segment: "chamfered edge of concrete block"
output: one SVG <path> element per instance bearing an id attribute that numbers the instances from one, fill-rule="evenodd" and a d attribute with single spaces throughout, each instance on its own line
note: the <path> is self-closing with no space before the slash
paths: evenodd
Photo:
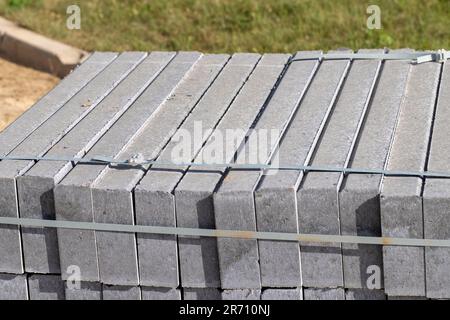
<path id="1" fill-rule="evenodd" d="M 342 288 L 304 288 L 303 291 L 303 299 L 306 300 L 345 300 L 345 296 L 344 289 Z"/>
<path id="2" fill-rule="evenodd" d="M 101 283 L 97 282 L 82 282 L 78 284 L 72 283 L 71 281 L 67 281 L 65 287 L 65 296 L 66 300 L 102 300 L 102 287 Z"/>
<path id="3" fill-rule="evenodd" d="M 301 288 L 285 289 L 279 289 L 267 288 L 269 289 L 264 289 L 261 294 L 261 300 L 303 300 L 303 291 Z"/>
<path id="4" fill-rule="evenodd" d="M 259 289 L 233 289 L 231 290 L 226 290 L 222 291 L 222 300 L 261 300 L 261 290 Z"/>
<path id="5" fill-rule="evenodd" d="M 175 288 L 155 287 L 141 287 L 142 299 L 143 300 L 181 300 L 181 296 L 180 289 Z"/>
<path id="6" fill-rule="evenodd" d="M 222 300 L 222 296 L 220 290 L 216 288 L 183 288 L 183 300 Z"/>
<path id="7" fill-rule="evenodd" d="M 108 285 L 102 284 L 102 296 L 103 300 L 141 300 L 141 288 L 137 286 L 120 286 Z"/>
<path id="8" fill-rule="evenodd" d="M 41 275 L 36 274 L 28 276 L 28 282 L 29 294 L 30 300 L 65 300 L 65 286 L 64 282 L 59 275 Z"/>
<path id="9" fill-rule="evenodd" d="M 28 300 L 28 294 L 27 275 L 0 274 L 0 300 Z"/>

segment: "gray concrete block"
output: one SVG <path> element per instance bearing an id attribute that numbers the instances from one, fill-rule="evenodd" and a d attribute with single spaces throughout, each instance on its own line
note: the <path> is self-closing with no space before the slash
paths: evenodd
<path id="1" fill-rule="evenodd" d="M 219 289 L 213 288 L 184 288 L 183 291 L 183 300 L 222 300 L 222 295 Z"/>
<path id="2" fill-rule="evenodd" d="M 296 113 L 283 137 L 279 147 L 274 156 L 279 166 L 299 164 L 308 164 L 325 126 L 331 129 L 330 135 L 323 137 L 322 141 L 339 136 L 340 132 L 336 132 L 336 124 L 334 118 L 328 120 L 345 77 L 350 64 L 349 60 L 342 61 L 326 61 L 322 63 L 300 104 Z M 273 172 L 268 175 L 262 176 L 255 193 L 256 216 L 258 231 L 281 232 L 290 232 L 295 233 L 299 232 L 298 219 L 297 207 L 296 190 L 302 176 L 301 172 L 293 170 Z M 259 240 L 259 248 L 262 286 L 271 287 L 301 287 L 301 278 L 300 255 L 298 243 L 293 243 Z M 360 104 L 352 97 L 353 114 L 360 115 L 364 102 Z M 344 88 L 342 94 L 346 100 L 349 90 Z M 344 149 L 337 142 L 333 151 Z M 370 90 L 370 83 L 367 88 L 361 87 L 365 91 Z M 349 76 L 350 80 L 355 77 L 353 73 Z M 347 127 L 352 131 L 352 122 Z M 345 101 L 343 106 L 348 107 Z M 365 77 L 371 77 L 370 73 Z M 309 277 L 305 273 L 304 278 Z"/>
<path id="3" fill-rule="evenodd" d="M 96 52 L 89 57 L 85 62 L 66 77 L 55 87 L 7 127 L 0 132 L 0 156 L 4 156 L 9 153 L 29 135 L 53 115 L 73 97 L 77 93 L 93 79 L 117 57 L 117 53 L 102 53 Z"/>
<path id="4" fill-rule="evenodd" d="M 28 277 L 28 281 L 29 295 L 30 300 L 65 300 L 65 285 L 60 276 L 58 275 L 39 275 L 35 274 Z"/>
<path id="5" fill-rule="evenodd" d="M 387 166 L 387 170 L 400 170 L 423 171 L 425 167 L 434 109 L 441 68 L 439 64 L 430 63 L 422 65 L 413 66 L 408 83 L 407 92 L 403 102 Z M 421 193 L 422 189 L 422 179 L 411 177 L 384 177 L 380 197 L 380 204 L 382 236 L 389 237 L 423 238 L 423 222 Z M 407 247 L 383 246 L 384 283 L 386 294 L 393 296 L 425 296 L 425 272 L 424 247 Z"/>
<path id="6" fill-rule="evenodd" d="M 142 300 L 181 300 L 181 294 L 179 289 L 172 288 L 154 287 L 141 287 L 142 296 Z"/>
<path id="7" fill-rule="evenodd" d="M 288 55 L 264 55 L 226 114 L 193 162 L 218 163 L 226 163 L 230 162 L 249 129 L 269 96 L 281 73 L 288 58 Z M 212 195 L 226 168 L 218 167 L 213 170 L 203 170 L 190 168 L 175 190 L 177 225 L 182 227 L 203 228 L 215 228 Z M 182 287 L 219 287 L 220 283 L 216 239 L 206 238 L 184 237 L 179 239 L 179 252 L 181 279 Z M 223 158 L 217 159 L 210 159 L 209 154 L 211 146 L 218 148 L 216 152 L 221 153 L 220 146 L 224 147 Z M 227 130 L 234 130 L 232 136 L 226 134 Z"/>
<path id="8" fill-rule="evenodd" d="M 303 291 L 303 299 L 306 300 L 345 300 L 344 288 L 304 288 Z"/>
<path id="9" fill-rule="evenodd" d="M 200 57 L 199 53 L 181 53 L 177 55 L 121 117 L 91 149 L 85 157 L 89 158 L 97 156 L 114 157 L 144 128 L 152 122 L 152 116 L 170 95 L 179 83 L 186 75 Z M 58 220 L 81 221 L 93 221 L 92 203 L 90 186 L 107 166 L 101 165 L 84 165 L 78 164 L 54 189 L 56 214 Z M 99 281 L 99 276 L 95 232 L 86 230 L 58 230 L 58 244 L 62 270 L 66 270 L 69 265 L 78 265 L 82 272 L 81 276 L 83 281 Z"/>
<path id="10" fill-rule="evenodd" d="M 356 146 L 353 152 L 349 167 L 354 168 L 381 169 L 385 166 L 398 118 L 400 107 L 404 97 L 411 66 L 410 61 L 386 61 L 382 70 L 375 94 L 372 101 Z M 381 175 L 371 174 L 349 174 L 344 181 L 339 196 L 341 234 L 346 235 L 373 236 L 381 236 L 381 230 L 379 198 Z M 366 282 L 369 276 L 368 267 L 373 265 L 378 267 L 382 270 L 383 266 L 382 259 L 382 248 L 378 245 L 342 244 L 344 276 L 344 287 L 349 288 L 366 288 Z M 383 283 L 379 283 L 382 288 Z"/>
<path id="11" fill-rule="evenodd" d="M 430 171 L 446 172 L 450 171 L 450 165 L 448 159 L 448 153 L 450 149 L 449 130 L 448 120 L 450 116 L 450 67 L 444 63 L 442 72 L 438 102 L 435 117 L 427 169 Z M 425 184 L 423 192 L 424 237 L 427 239 L 449 239 L 450 235 L 448 228 L 450 221 L 450 217 L 448 209 L 450 206 L 450 181 L 446 179 L 435 179 L 427 178 Z M 425 252 L 426 280 L 426 297 L 435 299 L 450 298 L 450 275 L 449 271 L 450 257 L 450 248 L 426 247 Z"/>
<path id="12" fill-rule="evenodd" d="M 136 286 L 117 286 L 103 285 L 102 288 L 102 296 L 103 300 L 141 300 L 141 288 Z"/>
<path id="13" fill-rule="evenodd" d="M 67 283 L 65 287 L 65 300 L 102 300 L 102 287 L 101 283 L 97 282 L 81 282 L 79 288 L 73 287 Z"/>
<path id="14" fill-rule="evenodd" d="M 28 300 L 28 292 L 27 277 L 28 276 L 24 275 L 0 274 L 0 300 Z"/>
<path id="15" fill-rule="evenodd" d="M 126 77 L 142 58 L 142 54 L 136 53 L 124 53 L 115 60 L 92 81 L 74 96 L 47 121 L 31 134 L 18 146 L 8 156 L 42 156 L 90 112 L 95 109 L 99 102 Z M 26 172 L 34 163 L 33 161 L 19 160 L 15 161 L 0 161 L 0 179 L 1 189 L 10 189 L 0 200 L 0 216 L 17 217 L 19 209 L 16 204 L 26 203 L 26 194 L 21 194 L 20 184 L 16 194 L 16 178 Z M 16 273 L 22 272 L 21 259 L 20 237 L 18 228 L 11 228 L 5 229 L 0 229 L 0 237 L 2 244 L 0 251 L 9 250 L 8 258 L 0 260 L 0 270 Z M 27 251 L 27 236 L 24 240 L 24 248 L 25 270 L 30 272 L 55 273 L 60 272 L 58 259 L 53 255 L 47 256 L 44 248 L 41 252 Z M 47 193 L 36 208 L 30 208 L 39 218 L 54 219 L 54 211 L 50 204 L 51 200 Z M 22 228 L 22 233 L 33 237 L 33 234 L 40 234 L 48 232 L 38 228 Z M 27 216 L 27 208 L 23 208 L 23 216 L 31 217 L 34 215 Z M 42 240 L 45 235 L 38 235 Z M 51 252 L 55 252 L 53 247 Z M 51 229 L 50 233 L 55 231 Z"/>
<path id="16" fill-rule="evenodd" d="M 155 158 L 177 130 L 205 92 L 206 92 L 229 58 L 229 55 L 204 55 L 195 66 L 188 76 L 176 89 L 171 96 L 154 116 L 152 124 L 148 126 L 116 156 L 116 160 L 127 160 L 134 154 L 141 153 L 147 159 Z M 109 223 L 134 224 L 134 212 L 132 191 L 150 165 L 144 165 L 122 171 L 122 168 L 113 166 L 105 169 L 97 180 L 92 186 L 92 199 L 95 222 Z M 139 285 L 138 272 L 136 234 L 109 232 L 101 232 L 96 233 L 97 247 L 101 282 L 109 284 L 126 285 Z"/>
<path id="17" fill-rule="evenodd" d="M 139 96 L 173 56 L 173 54 L 153 53 L 141 63 L 91 112 L 54 146 L 45 154 L 50 157 L 82 157 L 103 135 Z M 48 199 L 44 210 L 54 211 L 53 188 L 72 167 L 74 163 L 61 161 L 56 162 L 40 161 L 22 176 L 17 178 L 18 189 L 23 196 L 19 198 L 19 210 L 23 218 L 41 218 L 45 213 L 40 211 L 42 204 L 42 199 Z M 34 270 L 38 270 L 36 266 L 42 265 L 42 260 L 47 259 L 59 264 L 56 230 L 46 229 L 33 229 L 33 232 L 23 232 L 23 242 L 26 264 L 30 267 L 34 266 Z M 137 63 L 147 55 L 143 53 L 134 57 Z M 40 260 L 34 260 L 37 256 Z"/>
<path id="18" fill-rule="evenodd" d="M 185 135 L 189 134 L 191 139 L 188 143 L 190 149 L 186 153 L 184 162 L 192 161 L 208 137 L 208 130 L 212 131 L 220 120 L 239 91 L 256 64 L 260 56 L 256 54 L 236 54 L 232 57 L 194 109 L 184 122 L 158 157 L 157 160 L 168 163 L 175 161 L 174 156 L 181 156 L 176 153 L 182 140 L 189 138 Z M 176 226 L 175 211 L 175 200 L 172 192 L 188 167 L 158 165 L 151 168 L 141 180 L 134 193 L 136 224 L 141 225 Z M 140 285 L 174 287 L 178 286 L 178 249 L 176 236 L 162 235 L 137 234 Z M 201 128 L 197 128 L 200 122 Z"/>
<path id="19" fill-rule="evenodd" d="M 294 289 L 266 289 L 262 292 L 261 296 L 261 300 L 303 300 L 303 292 L 301 288 L 298 288 Z"/>
<path id="20" fill-rule="evenodd" d="M 222 300 L 260 300 L 261 298 L 261 290 L 257 289 L 238 289 L 234 290 L 224 290 L 222 293 Z"/>
<path id="21" fill-rule="evenodd" d="M 345 291 L 345 300 L 386 300 L 386 296 L 384 291 L 383 290 L 379 290 L 373 289 L 374 290 L 366 289 L 349 289 Z"/>
<path id="22" fill-rule="evenodd" d="M 314 166 L 345 167 L 347 163 L 365 115 L 378 75 L 381 63 L 377 61 L 354 61 L 351 67 L 341 91 L 326 125 L 326 129 L 316 147 L 310 150 L 305 149 L 301 158 L 291 162 Z M 304 178 L 302 173 L 297 173 L 297 181 L 292 179 L 296 177 L 295 172 L 282 172 L 277 175 L 278 181 L 291 181 L 290 188 L 295 190 L 302 178 L 304 182 L 298 187 L 297 198 L 289 205 L 298 211 L 298 229 L 299 233 L 322 234 L 339 234 L 339 212 L 337 195 L 342 177 L 340 173 L 320 172 L 310 172 Z M 328 244 L 308 243 L 301 243 L 302 282 L 304 286 L 325 288 L 343 286 L 342 258 L 339 243 Z M 273 185 L 280 185 L 280 182 L 274 181 Z M 297 211 L 290 210 L 291 215 Z"/>
<path id="23" fill-rule="evenodd" d="M 291 64 L 285 73 L 277 88 L 254 127 L 254 134 L 258 134 L 258 130 L 265 130 L 273 136 L 267 137 L 267 145 L 257 146 L 258 160 L 251 160 L 255 147 L 248 144 L 255 142 L 250 137 L 237 156 L 236 163 L 242 163 L 251 162 L 266 163 L 270 160 L 270 156 L 276 147 L 282 134 L 293 116 L 319 64 L 317 61 L 298 61 Z M 253 192 L 260 177 L 261 171 L 247 171 L 231 170 L 225 177 L 214 198 L 215 222 L 217 229 L 242 230 L 256 231 L 256 222 Z M 234 239 L 218 238 L 217 243 L 219 256 L 221 284 L 223 289 L 259 289 L 261 285 L 258 248 L 256 240 L 244 239 Z M 297 57 L 303 54 L 298 52 Z"/>

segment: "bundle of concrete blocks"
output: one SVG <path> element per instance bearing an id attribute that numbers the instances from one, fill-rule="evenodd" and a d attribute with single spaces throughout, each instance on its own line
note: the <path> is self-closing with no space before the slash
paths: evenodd
<path id="1" fill-rule="evenodd" d="M 447 64 L 432 62 L 417 65 L 405 60 L 319 60 L 317 52 L 299 52 L 292 56 L 287 54 L 203 54 L 196 52 L 127 52 L 123 53 L 94 53 L 50 92 L 0 134 L 0 157 L 29 158 L 48 157 L 59 161 L 5 159 L 0 162 L 0 217 L 8 217 L 134 225 L 333 235 L 439 239 L 449 239 L 450 180 L 362 173 L 323 172 L 291 170 L 234 169 L 223 165 L 230 163 L 256 163 L 277 166 L 304 166 L 421 171 L 449 171 L 450 68 Z M 449 248 L 302 242 L 184 236 L 0 225 L 0 299 L 174 299 L 197 300 L 208 299 L 261 300 L 443 299 L 450 298 L 450 252 Z M 155 159 L 158 163 L 124 166 L 105 163 L 89 164 L 67 160 L 73 158 L 107 158 L 125 162 L 137 155 L 145 159 Z M 179 158 L 188 163 L 216 159 L 214 168 L 179 164 Z M 359 50 L 382 54 L 387 50 Z M 212 148 L 219 142 L 223 149 Z M 263 132 L 271 134 L 264 140 Z"/>

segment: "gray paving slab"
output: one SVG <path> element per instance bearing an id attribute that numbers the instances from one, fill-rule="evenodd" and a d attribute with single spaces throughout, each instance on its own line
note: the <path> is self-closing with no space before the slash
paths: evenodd
<path id="1" fill-rule="evenodd" d="M 81 282 L 79 288 L 77 288 L 70 286 L 66 283 L 65 290 L 65 300 L 102 300 L 102 287 L 101 283 L 97 282 Z"/>
<path id="2" fill-rule="evenodd" d="M 272 222 L 271 218 L 281 222 L 285 216 L 289 217 L 289 224 L 285 231 L 297 232 L 297 223 L 299 233 L 320 234 L 339 234 L 339 213 L 337 192 L 339 188 L 342 176 L 338 173 L 322 172 L 310 172 L 304 176 L 303 172 L 294 172 L 287 171 L 278 173 L 275 177 L 267 176 L 261 187 L 261 201 L 263 208 L 261 216 L 258 221 L 264 221 L 268 229 Z M 348 162 L 349 156 L 356 140 L 371 98 L 381 65 L 380 61 L 354 61 L 351 66 L 334 107 L 328 119 L 325 130 L 317 143 L 306 135 L 303 143 L 297 149 L 298 154 L 285 160 L 286 164 L 295 164 L 332 167 L 345 167 Z M 328 244 L 310 243 L 300 243 L 302 281 L 304 286 L 322 288 L 343 286 L 342 255 L 339 243 Z M 271 252 L 277 252 L 278 257 L 272 257 L 272 273 L 276 271 L 282 254 L 289 254 L 275 247 L 266 254 L 270 257 Z M 286 137 L 286 150 L 292 149 L 296 144 L 295 135 L 289 141 Z M 273 213 L 279 211 L 278 206 L 282 205 L 284 215 L 280 217 L 272 217 Z M 290 193 L 289 201 L 277 201 L 276 197 L 284 198 Z M 382 52 L 382 50 L 362 50 L 359 52 Z M 291 243 L 292 253 L 296 249 Z M 286 244 L 279 245 L 288 248 Z"/>
<path id="3" fill-rule="evenodd" d="M 180 84 L 171 97 L 154 116 L 154 122 L 143 130 L 115 159 L 120 160 L 129 159 L 132 155 L 140 153 L 146 159 L 152 159 L 159 155 L 161 151 L 189 114 L 196 106 L 198 102 L 214 81 L 230 57 L 227 55 L 204 55 L 195 66 L 186 79 Z M 145 165 L 125 170 L 119 167 L 109 167 L 104 170 L 92 187 L 92 202 L 95 222 L 106 223 L 133 224 L 135 220 L 132 191 L 145 173 L 149 166 Z M 101 281 L 106 284 L 127 285 L 139 285 L 136 238 L 135 234 L 99 231 L 96 236 L 100 275 Z"/>
<path id="4" fill-rule="evenodd" d="M 195 158 L 193 162 L 216 163 L 226 163 L 230 162 L 244 139 L 247 132 L 265 104 L 280 76 L 288 59 L 288 55 L 267 54 L 262 57 L 256 68 L 225 116 L 207 141 L 205 146 Z M 213 205 L 212 195 L 224 172 L 225 167 L 217 167 L 212 171 L 190 168 L 175 190 L 177 226 L 196 228 L 215 228 Z M 191 237 L 187 238 L 179 238 L 179 254 L 181 281 L 183 287 L 220 287 L 220 281 L 216 239 Z M 211 157 L 211 152 L 214 148 L 219 155 L 215 159 Z"/>
<path id="5" fill-rule="evenodd" d="M 427 63 L 412 67 L 406 95 L 401 107 L 400 114 L 387 165 L 387 170 L 398 170 L 421 171 L 425 169 L 426 161 L 441 68 L 441 64 L 435 63 Z M 380 205 L 382 236 L 387 237 L 423 238 L 422 189 L 423 182 L 421 178 L 411 177 L 391 177 L 383 177 L 380 198 Z M 393 296 L 425 296 L 425 274 L 424 247 L 383 246 L 383 257 L 384 283 L 386 294 Z"/>
<path id="6" fill-rule="evenodd" d="M 181 300 L 181 295 L 180 290 L 175 288 L 153 287 L 141 287 L 142 299 L 143 300 Z"/>
<path id="7" fill-rule="evenodd" d="M 103 300 L 141 300 L 141 288 L 136 286 L 119 286 L 103 285 L 102 288 L 102 296 Z"/>
<path id="8" fill-rule="evenodd" d="M 369 107 L 369 112 L 366 118 L 359 137 L 358 142 L 352 153 L 352 160 L 348 166 L 352 168 L 381 169 L 385 167 L 401 104 L 404 98 L 408 78 L 412 64 L 410 61 L 385 61 L 372 102 Z M 341 234 L 346 235 L 371 236 L 381 236 L 379 197 L 381 174 L 350 174 L 344 179 L 339 196 L 339 206 Z M 369 268 L 378 267 L 381 273 L 383 268 L 382 261 L 382 247 L 377 245 L 342 244 L 344 279 L 344 287 L 349 288 L 366 288 L 368 279 L 372 274 Z M 379 287 L 383 287 L 383 274 L 380 275 Z"/>
<path id="9" fill-rule="evenodd" d="M 267 138 L 267 145 L 258 145 L 256 151 L 253 145 L 253 152 L 258 152 L 258 160 L 250 160 L 252 151 L 248 143 L 237 156 L 236 163 L 244 163 L 247 158 L 251 162 L 267 163 L 283 132 L 292 118 L 320 62 L 312 60 L 313 61 L 299 61 L 291 63 L 276 91 L 256 124 L 254 133 L 258 134 L 258 130 L 267 130 L 272 136 Z M 214 202 L 215 220 L 217 229 L 245 230 L 256 231 L 253 191 L 260 175 L 259 171 L 236 171 L 228 172 L 214 196 Z M 225 289 L 243 289 L 247 288 L 257 289 L 261 287 L 257 240 L 218 238 L 217 243 L 220 266 L 221 287 Z M 296 57 L 311 54 L 308 52 L 298 52 Z"/>
<path id="10" fill-rule="evenodd" d="M 60 276 L 58 275 L 40 275 L 36 274 L 28 277 L 28 281 L 29 297 L 30 300 L 65 300 L 65 285 Z"/>
<path id="11" fill-rule="evenodd" d="M 27 275 L 0 274 L 0 300 L 28 300 L 28 294 Z"/>
<path id="12" fill-rule="evenodd" d="M 450 217 L 449 213 L 450 203 L 450 180 L 446 179 L 435 179 L 427 178 L 425 184 L 423 192 L 424 237 L 427 239 L 450 239 L 450 233 L 448 227 L 450 224 Z M 449 152 L 450 148 L 450 140 L 448 139 L 450 132 L 448 121 L 450 117 L 450 68 L 448 64 L 444 64 L 441 79 L 438 102 L 435 117 L 427 170 L 431 171 L 450 172 Z M 450 259 L 450 248 L 426 247 L 425 252 L 426 280 L 426 297 L 435 299 L 450 298 L 450 275 L 449 271 Z"/>
<path id="13" fill-rule="evenodd" d="M 224 290 L 222 293 L 222 300 L 261 300 L 261 290 L 257 289 L 233 289 L 231 290 Z"/>
<path id="14" fill-rule="evenodd" d="M 54 146 L 44 156 L 53 157 L 82 157 L 124 113 L 154 79 L 175 54 L 171 53 L 160 53 L 156 52 L 151 54 L 144 60 L 91 112 Z M 57 161 L 39 161 L 24 175 L 17 178 L 17 187 L 21 196 L 19 198 L 19 209 L 21 217 L 38 219 L 50 216 L 55 217 L 53 188 L 73 166 L 73 162 Z M 22 240 L 26 266 L 36 271 L 50 259 L 53 266 L 59 265 L 59 260 L 57 238 L 57 233 L 55 229 L 43 229 L 38 232 L 32 228 L 30 233 L 27 229 L 22 232 Z M 48 198 L 50 203 L 44 206 L 44 210 L 52 210 L 44 213 L 41 202 L 43 198 Z M 146 54 L 142 53 L 140 57 L 144 58 Z M 52 271 L 58 267 L 50 267 Z"/>
<path id="15" fill-rule="evenodd" d="M 297 288 L 293 289 L 266 289 L 262 292 L 261 296 L 261 300 L 303 300 L 303 292 L 301 288 Z"/>
<path id="16" fill-rule="evenodd" d="M 148 125 L 152 123 L 153 115 L 172 93 L 177 86 L 187 75 L 200 57 L 199 53 L 180 52 L 175 57 L 142 94 L 122 116 L 89 151 L 85 156 L 89 158 L 99 156 L 114 157 Z M 56 187 L 54 191 L 55 201 L 55 212 L 58 220 L 81 221 L 92 222 L 94 218 L 92 210 L 92 203 L 90 186 L 107 166 L 101 165 L 87 165 L 77 164 Z M 95 232 L 84 230 L 66 230 L 57 232 L 61 266 L 63 271 L 73 264 L 81 268 L 81 280 L 86 281 L 99 281 L 99 276 Z M 63 272 L 62 276 L 65 280 L 68 276 Z"/>
<path id="17" fill-rule="evenodd" d="M 8 154 L 8 156 L 42 156 L 78 123 L 97 106 L 99 102 L 130 73 L 143 57 L 141 53 L 130 53 L 122 54 L 116 59 L 92 81 L 80 91 L 62 107 L 47 121 L 31 134 L 24 141 Z M 26 172 L 35 162 L 22 159 L 15 161 L 0 161 L 0 216 L 15 217 L 19 215 L 17 204 L 21 197 L 21 190 L 16 190 L 16 178 Z M 1 242 L 0 253 L 7 258 L 0 260 L 0 270 L 6 272 L 19 273 L 23 271 L 22 255 L 19 228 L 12 226 L 0 227 L 0 238 Z M 40 265 L 25 265 L 25 270 L 30 272 L 45 273 L 56 273 L 60 271 L 57 257 L 48 255 L 48 259 L 42 259 Z M 49 207 L 51 202 L 47 194 L 41 200 L 42 218 L 54 219 L 53 209 Z M 23 233 L 31 232 L 42 233 L 42 229 L 22 228 Z"/>
<path id="18" fill-rule="evenodd" d="M 183 291 L 183 300 L 222 300 L 222 295 L 220 290 L 216 288 L 184 288 Z"/>
<path id="19" fill-rule="evenodd" d="M 117 57 L 117 53 L 102 52 L 95 52 L 80 66 L 67 76 L 49 92 L 45 95 L 0 133 L 0 156 L 5 156 L 10 152 L 38 127 L 47 120 L 79 91 L 93 79 Z"/>
<path id="20" fill-rule="evenodd" d="M 323 135 L 321 142 L 328 151 L 335 152 L 338 156 L 345 153 L 345 146 L 343 142 L 348 143 L 348 137 L 355 131 L 364 108 L 366 97 L 370 90 L 377 67 L 377 62 L 358 62 L 352 69 L 339 100 L 338 105 L 334 107 L 336 99 L 341 89 L 350 64 L 349 59 L 339 61 L 326 61 L 322 63 L 285 134 L 275 155 L 277 162 L 281 166 L 285 165 L 308 164 L 326 125 L 327 131 Z M 296 191 L 302 176 L 301 172 L 295 171 L 280 171 L 272 174 L 263 176 L 254 194 L 257 226 L 258 231 L 275 232 L 290 232 L 297 233 L 299 230 L 298 215 L 303 222 L 302 229 L 311 223 L 304 217 L 302 203 L 299 203 L 299 212 L 297 212 L 297 201 Z M 311 261 L 306 261 L 305 265 L 301 268 L 299 245 L 294 243 L 258 240 L 259 248 L 261 275 L 261 286 L 266 287 L 302 287 L 302 280 L 301 270 L 308 286 L 312 286 L 311 276 L 308 272 Z M 361 93 L 354 89 L 355 83 L 361 86 Z M 341 119 L 346 119 L 346 127 L 342 127 Z M 251 173 L 255 182 L 256 173 Z M 357 94 L 362 94 L 363 98 L 357 98 Z M 365 72 L 363 77 L 359 72 Z M 323 275 L 320 279 L 327 279 Z M 318 269 L 316 264 L 314 272 Z M 337 161 L 337 156 L 332 158 Z"/>
<path id="21" fill-rule="evenodd" d="M 345 296 L 344 289 L 342 288 L 304 288 L 303 291 L 303 299 L 306 300 L 345 300 Z"/>
<path id="22" fill-rule="evenodd" d="M 178 160 L 173 157 L 187 158 L 182 162 L 188 162 L 192 161 L 212 131 L 223 116 L 260 58 L 258 54 L 234 54 L 207 92 L 158 157 L 157 160 L 167 163 Z M 176 226 L 174 188 L 181 179 L 188 168 L 177 166 L 160 166 L 153 166 L 146 174 L 135 189 L 134 196 L 136 224 L 141 225 Z M 178 250 L 176 236 L 137 234 L 140 285 L 151 286 L 177 287 L 179 285 Z M 188 143 L 185 147 L 186 155 L 178 155 L 181 143 Z"/>
<path id="23" fill-rule="evenodd" d="M 386 295 L 384 291 L 382 290 L 372 289 L 349 289 L 345 291 L 345 300 L 386 300 Z"/>

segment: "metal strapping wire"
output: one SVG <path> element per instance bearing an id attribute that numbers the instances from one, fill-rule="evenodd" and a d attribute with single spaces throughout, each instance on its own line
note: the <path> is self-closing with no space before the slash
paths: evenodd
<path id="1" fill-rule="evenodd" d="M 356 168 L 331 167 L 325 166 L 293 165 L 285 165 L 277 166 L 269 164 L 249 164 L 229 163 L 225 164 L 190 162 L 166 162 L 153 159 L 145 159 L 141 154 L 137 154 L 126 160 L 118 160 L 111 158 L 101 156 L 89 158 L 63 157 L 55 157 L 45 156 L 41 157 L 25 156 L 8 156 L 0 157 L 0 160 L 9 161 L 43 161 L 72 162 L 76 164 L 105 165 L 119 165 L 122 167 L 128 167 L 132 168 L 136 166 L 149 165 L 177 167 L 197 167 L 206 170 L 213 170 L 219 168 L 228 168 L 238 170 L 268 170 L 291 171 L 318 172 L 333 172 L 347 174 L 378 174 L 386 176 L 421 177 L 422 178 L 450 178 L 450 172 L 415 171 L 380 169 Z"/>
<path id="2" fill-rule="evenodd" d="M 33 227 L 41 227 L 84 230 L 150 234 L 169 235 L 176 235 L 184 237 L 203 237 L 224 238 L 255 239 L 293 242 L 318 243 L 343 243 L 366 244 L 382 245 L 405 246 L 440 247 L 450 247 L 450 240 L 397 238 L 335 235 L 306 234 L 250 231 L 224 230 L 172 227 L 132 225 L 99 223 L 91 222 L 60 221 L 50 220 L 0 217 L 0 224 Z"/>
<path id="3" fill-rule="evenodd" d="M 303 57 L 297 57 L 292 59 L 290 63 L 297 61 L 314 60 L 318 59 L 321 60 L 343 60 L 347 59 L 358 60 L 411 60 L 413 63 L 418 64 L 426 62 L 437 62 L 442 63 L 449 59 L 450 59 L 450 51 L 446 51 L 445 49 L 443 49 L 433 52 L 409 52 L 375 53 L 332 53 L 312 54 L 308 54 Z"/>
<path id="4" fill-rule="evenodd" d="M 404 246 L 450 247 L 450 240 L 398 238 L 330 235 L 248 231 L 169 227 L 133 225 L 97 223 L 93 222 L 59 221 L 52 220 L 0 217 L 0 224 L 33 227 L 40 227 L 102 231 L 167 235 L 236 238 L 299 242 L 330 243 L 347 243 Z M 362 174 L 380 174 L 388 176 L 404 176 L 421 177 L 450 178 L 450 173 L 442 172 L 410 171 L 397 171 L 378 169 L 339 168 L 295 165 L 291 166 L 277 166 L 262 164 L 215 164 L 188 162 L 184 163 L 174 163 L 164 162 L 153 159 L 145 159 L 140 153 L 126 160 L 117 160 L 105 157 L 80 158 L 60 157 L 36 157 L 30 156 L 0 157 L 0 160 L 13 161 L 58 161 L 71 162 L 78 164 L 108 165 L 109 164 L 133 167 L 139 165 L 147 165 L 170 166 L 211 168 L 224 167 L 247 170 L 288 170 L 326 172 L 335 172 L 347 174 L 351 173 Z"/>

